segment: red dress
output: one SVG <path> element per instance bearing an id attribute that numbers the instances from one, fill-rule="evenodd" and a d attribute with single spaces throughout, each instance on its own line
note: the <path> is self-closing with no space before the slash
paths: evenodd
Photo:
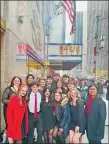
<path id="1" fill-rule="evenodd" d="M 27 103 L 25 99 L 24 98 L 24 103 L 22 104 L 20 104 L 20 101 L 18 96 L 16 95 L 14 95 L 14 96 L 10 98 L 10 100 L 8 104 L 7 113 L 7 125 L 8 123 L 7 132 L 7 137 L 12 138 L 14 140 L 22 140 L 22 131 L 21 129 L 22 121 L 25 115 L 25 130 L 27 135 L 28 131 L 28 114 Z"/>

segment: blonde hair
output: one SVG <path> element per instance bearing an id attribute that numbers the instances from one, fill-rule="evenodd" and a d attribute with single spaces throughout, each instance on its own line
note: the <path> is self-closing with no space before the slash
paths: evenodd
<path id="1" fill-rule="evenodd" d="M 71 94 L 74 90 L 76 92 L 77 96 L 77 98 L 80 98 L 80 92 L 76 89 L 74 89 L 70 91 L 69 94 L 71 98 Z"/>
<path id="2" fill-rule="evenodd" d="M 22 89 L 22 88 L 26 87 L 28 89 L 27 85 L 26 84 L 22 84 L 19 88 L 17 93 L 17 97 L 18 96 L 20 100 L 20 105 L 22 102 L 22 95 L 21 97 L 20 93 Z"/>

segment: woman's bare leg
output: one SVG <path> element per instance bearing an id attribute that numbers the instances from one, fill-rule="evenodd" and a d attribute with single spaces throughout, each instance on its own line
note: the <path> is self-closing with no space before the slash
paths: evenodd
<path id="1" fill-rule="evenodd" d="M 69 143 L 72 144 L 73 144 L 73 140 L 74 132 L 75 131 L 71 130 L 69 132 Z"/>
<path id="2" fill-rule="evenodd" d="M 14 142 L 12 138 L 8 138 L 8 140 L 9 144 L 13 144 Z"/>
<path id="3" fill-rule="evenodd" d="M 73 138 L 73 143 L 78 144 L 76 143 L 80 143 L 80 139 L 81 135 L 80 133 L 74 133 Z"/>
<path id="4" fill-rule="evenodd" d="M 82 144 L 82 136 L 80 136 L 79 141 L 80 144 Z"/>
<path id="5" fill-rule="evenodd" d="M 48 131 L 49 143 L 53 144 L 51 143 L 53 143 L 53 129 L 52 129 Z"/>
<path id="6" fill-rule="evenodd" d="M 53 131 L 53 137 L 56 137 L 58 132 L 58 128 L 56 126 Z"/>

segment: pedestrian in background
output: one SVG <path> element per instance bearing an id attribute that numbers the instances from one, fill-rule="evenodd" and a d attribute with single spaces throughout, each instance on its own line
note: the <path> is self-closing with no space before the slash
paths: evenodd
<path id="1" fill-rule="evenodd" d="M 40 79 L 39 82 L 39 90 L 38 90 L 42 97 L 43 99 L 43 91 L 45 87 L 46 83 L 45 79 Z"/>
<path id="2" fill-rule="evenodd" d="M 88 88 L 85 83 L 85 80 L 81 80 L 80 85 L 76 88 L 79 90 L 81 97 L 81 101 L 82 101 L 84 105 L 86 105 L 87 97 L 87 92 Z"/>
<path id="3" fill-rule="evenodd" d="M 53 77 L 51 76 L 47 76 L 47 78 L 45 88 L 49 88 L 52 93 L 54 90 L 53 86 L 52 88 Z"/>
<path id="4" fill-rule="evenodd" d="M 87 137 L 89 141 L 90 144 L 94 143 L 97 144 L 99 143 L 100 144 L 102 139 L 104 138 L 105 123 L 106 117 L 106 105 L 104 101 L 100 98 L 99 99 L 97 95 L 98 93 L 98 89 L 96 85 L 95 84 L 91 84 L 93 85 L 89 86 L 88 91 L 88 96 L 89 96 L 86 106 L 86 118 L 87 116 L 86 122 L 87 126 L 86 124 Z"/>
<path id="5" fill-rule="evenodd" d="M 28 74 L 30 75 L 27 75 L 26 79 L 26 83 L 28 87 L 28 95 L 31 91 L 32 83 L 33 83 L 35 78 L 34 77 L 32 74 Z"/>
<path id="6" fill-rule="evenodd" d="M 55 90 L 57 86 L 57 82 L 60 78 L 60 75 L 58 73 L 54 73 L 53 77 L 52 88 Z"/>
<path id="7" fill-rule="evenodd" d="M 28 113 L 27 102 L 25 97 L 27 93 L 28 87 L 25 85 L 21 85 L 19 88 L 17 93 L 12 95 L 9 101 L 7 109 L 7 116 L 6 114 L 7 122 L 7 135 L 9 143 L 12 144 L 16 141 L 16 143 L 22 143 L 22 139 L 27 135 L 28 131 Z"/>
<path id="8" fill-rule="evenodd" d="M 68 93 L 68 87 L 67 87 L 69 79 L 69 76 L 65 74 L 62 76 L 62 79 L 63 87 Z"/>
<path id="9" fill-rule="evenodd" d="M 106 83 L 107 91 L 106 96 L 106 100 L 108 100 L 109 102 L 109 80 L 107 80 Z"/>
<path id="10" fill-rule="evenodd" d="M 98 89 L 98 94 L 100 98 L 103 98 L 103 92 L 104 94 L 103 90 L 104 82 L 105 81 L 101 80 L 97 83 Z"/>

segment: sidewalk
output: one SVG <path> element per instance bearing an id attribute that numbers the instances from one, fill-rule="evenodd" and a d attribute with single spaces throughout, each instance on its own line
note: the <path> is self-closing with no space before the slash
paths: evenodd
<path id="1" fill-rule="evenodd" d="M 105 126 L 105 132 L 104 139 L 102 141 L 103 144 L 108 144 L 109 143 L 108 138 L 109 126 Z M 83 136 L 83 144 L 86 144 L 84 143 L 88 144 L 88 142 L 86 134 Z"/>

